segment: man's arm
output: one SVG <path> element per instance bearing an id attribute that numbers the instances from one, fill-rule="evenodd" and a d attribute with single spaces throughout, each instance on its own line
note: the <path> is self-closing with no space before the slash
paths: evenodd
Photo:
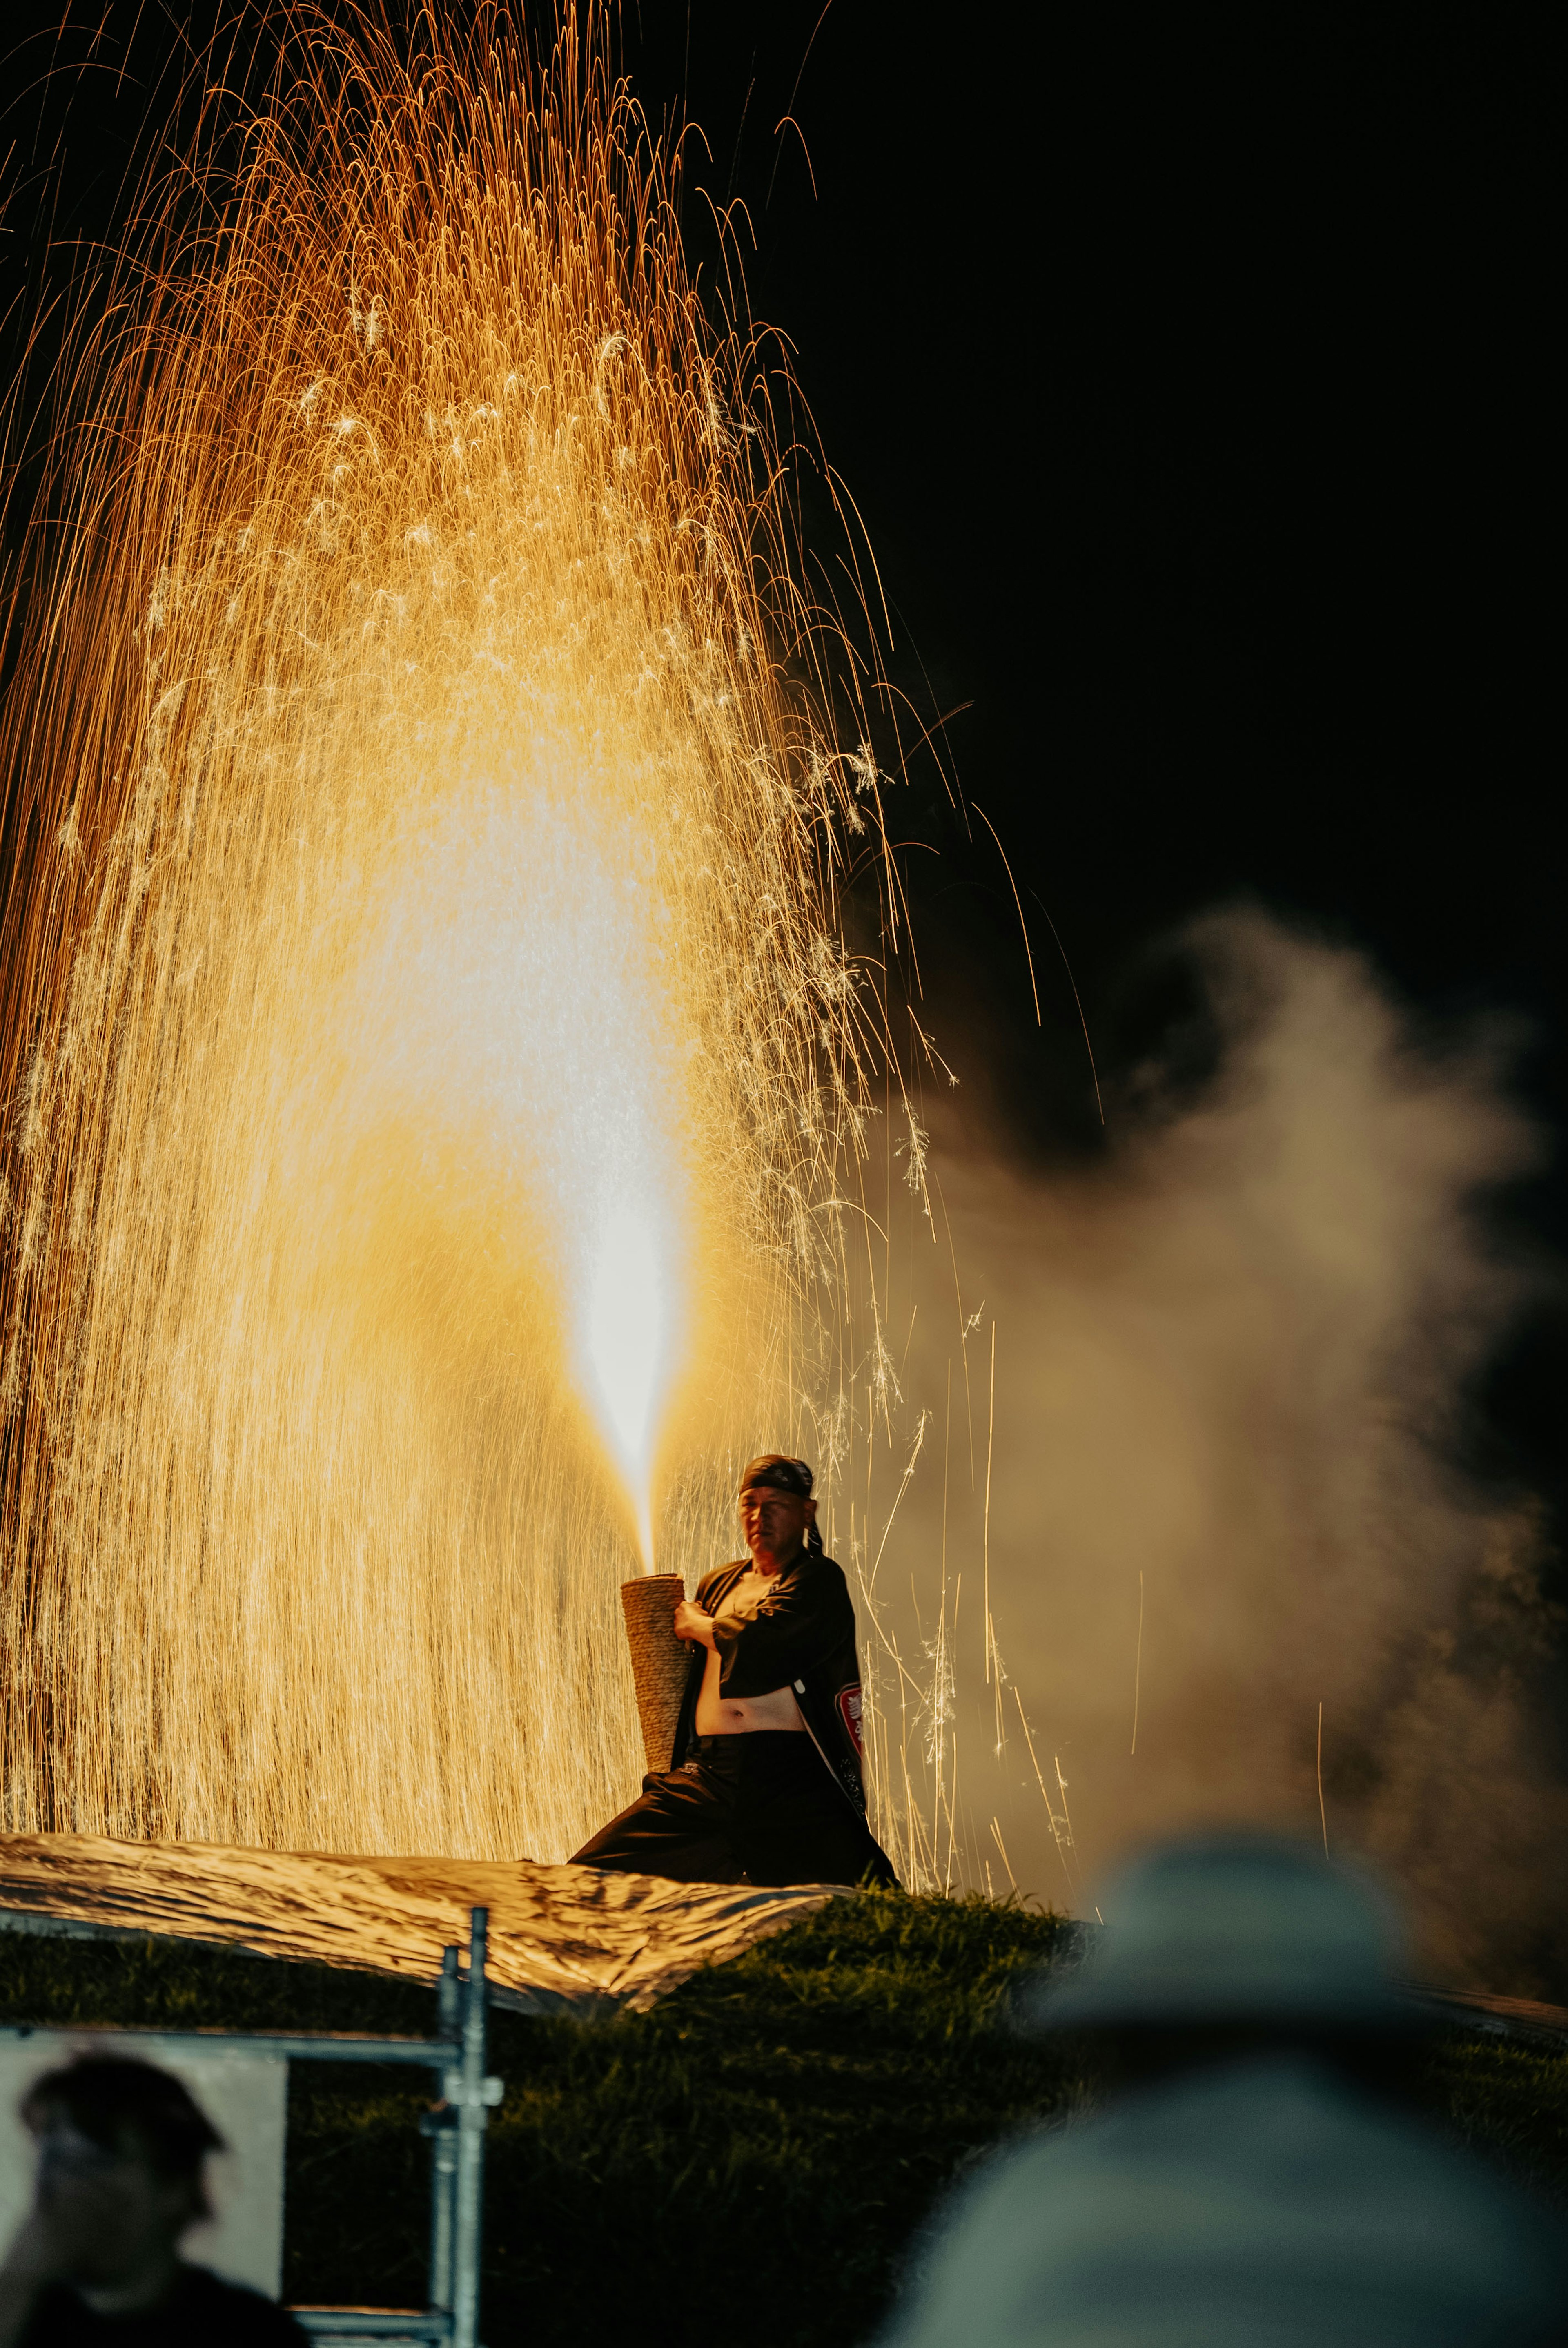
<path id="1" fill-rule="evenodd" d="M 714 1602 L 744 1571 L 743 1562 L 712 1569 L 702 1578 L 694 1599 L 682 1599 L 674 1611 L 673 1624 L 676 1638 L 712 1650 L 712 1616 Z"/>
<path id="2" fill-rule="evenodd" d="M 682 1599 L 676 1607 L 672 1619 L 675 1636 L 682 1641 L 697 1643 L 712 1651 L 714 1644 L 714 1621 L 697 1601 Z M 5 2348 L 5 2343 L 0 2341 L 0 2348 Z"/>

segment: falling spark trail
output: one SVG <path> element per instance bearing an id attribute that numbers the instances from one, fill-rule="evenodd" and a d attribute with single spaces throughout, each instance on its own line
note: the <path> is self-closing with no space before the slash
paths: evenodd
<path id="1" fill-rule="evenodd" d="M 1322 1742 L 1323 1705 L 1321 1700 L 1318 1706 L 1317 1748 L 1317 1784 L 1320 1812 L 1320 1821 L 1325 1856 L 1328 1857 L 1328 1844 L 1322 1780 Z"/>
<path id="2" fill-rule="evenodd" d="M 1008 1872 L 1009 1885 L 1015 1891 L 1017 1888 L 1016 1877 L 1012 1869 L 1001 1833 L 999 1820 L 994 1816 L 990 1824 L 990 1831 Z"/>
<path id="3" fill-rule="evenodd" d="M 1020 1692 L 1015 1686 L 1014 1693 L 1031 1763 L 1034 1767 L 1052 1837 L 1068 1882 L 1070 1896 L 1076 1897 L 1077 1889 L 1067 1854 L 1073 1848 L 1071 1829 L 1065 1801 L 1066 1787 L 1061 1776 L 1059 1759 L 1053 1759 L 1060 1791 L 1062 1797 L 1062 1815 L 1059 1818 L 1052 1806 L 1039 1763 Z"/>
<path id="4" fill-rule="evenodd" d="M 985 1677 L 988 1685 L 991 1684 L 994 1655 L 994 1638 L 990 1601 L 989 1560 L 989 1532 L 991 1484 L 995 1421 L 996 1325 L 993 1319 L 990 1331 L 988 1440 L 982 1523 L 983 1589 L 983 1608 L 985 1622 Z"/>
<path id="5" fill-rule="evenodd" d="M 975 802 L 976 812 L 985 823 L 999 849 L 1014 897 L 1025 948 L 1031 989 L 1031 997 L 1038 1027 L 1042 1024 L 1031 947 L 1020 901 L 1005 850 L 991 820 Z"/>
<path id="6" fill-rule="evenodd" d="M 1135 1659 L 1134 1704 L 1132 1733 L 1131 1756 L 1135 1756 L 1141 1689 L 1141 1658 L 1143 1626 L 1144 1580 L 1142 1569 L 1139 1575 L 1140 1602 Z"/>
<path id="7" fill-rule="evenodd" d="M 1039 893 L 1031 888 L 1030 892 L 1045 917 L 1058 948 L 1073 995 L 1081 1023 L 1095 1092 L 1097 1110 L 1102 1128 L 1106 1124 L 1103 1104 L 1086 1014 L 1071 968 L 1052 916 Z"/>

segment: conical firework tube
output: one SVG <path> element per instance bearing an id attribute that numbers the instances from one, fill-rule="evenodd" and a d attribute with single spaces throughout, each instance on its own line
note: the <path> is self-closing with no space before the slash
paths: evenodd
<path id="1" fill-rule="evenodd" d="M 673 1634 L 673 1612 L 685 1594 L 682 1578 L 673 1573 L 641 1577 L 623 1583 L 620 1590 L 647 1765 L 651 1773 L 670 1769 L 674 1737 L 690 1668 L 690 1649 Z"/>

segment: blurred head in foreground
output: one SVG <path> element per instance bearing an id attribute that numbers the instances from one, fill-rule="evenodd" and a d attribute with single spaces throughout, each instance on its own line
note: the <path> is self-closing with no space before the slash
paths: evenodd
<path id="1" fill-rule="evenodd" d="M 1112 2348 L 1447 2348 L 1485 2343 L 1521 2348 L 1567 2339 L 1562 2240 L 1555 2221 L 1481 2159 L 1442 2140 L 1406 2097 L 1429 2023 L 1419 2000 L 1395 1985 L 1400 1939 L 1389 1904 L 1369 1884 L 1293 1843 L 1235 1835 L 1176 1843 L 1132 1864 L 1101 1896 L 1107 1927 L 1078 1969 L 1050 1974 L 1023 2004 L 1022 2025 L 1080 2051 L 1116 2091 L 1105 2109 L 1002 2153 L 950 2205 L 888 2341 L 888 2348 L 1060 2343 Z"/>
<path id="2" fill-rule="evenodd" d="M 1117 2083 L 1250 2048 L 1293 2044 L 1389 2078 L 1408 2069 L 1428 2024 L 1422 2003 L 1395 1981 L 1406 1952 L 1397 1912 L 1372 1880 L 1329 1863 L 1307 1848 L 1262 1835 L 1229 1835 L 1162 1847 L 1134 1861 L 1107 1886 L 1100 1904 L 1111 1921 L 1083 1964 L 1047 1977 L 1023 2003 L 1023 2025 L 1033 2033 L 1088 2041 L 1095 2060 Z"/>
<path id="3" fill-rule="evenodd" d="M 105 2054 L 86 2056 L 41 2076 L 24 2098 L 19 2112 L 38 2149 L 35 2202 L 0 2264 L 0 2348 L 61 2348 L 78 2340 L 116 2337 L 225 2343 L 227 2348 L 302 2340 L 298 2328 L 275 2305 L 181 2260 L 179 2245 L 190 2226 L 211 2214 L 204 2175 L 207 2156 L 223 2148 L 221 2138 L 179 2078 L 138 2059 Z"/>
<path id="4" fill-rule="evenodd" d="M 110 2281 L 155 2244 L 169 2254 L 190 2225 L 211 2213 L 204 2177 L 205 2157 L 223 2142 L 179 2080 L 141 2060 L 90 2055 L 44 2075 L 26 2096 L 20 2113 L 38 2148 L 38 2199 L 52 2206 L 90 2191 L 93 2224 L 82 2229 L 73 2281 Z"/>

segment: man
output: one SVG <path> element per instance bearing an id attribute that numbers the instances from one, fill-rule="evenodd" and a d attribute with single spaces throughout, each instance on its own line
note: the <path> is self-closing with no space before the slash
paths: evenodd
<path id="1" fill-rule="evenodd" d="M 1255 1835 L 1178 1843 L 1136 1863 L 1102 1894 L 1105 1931 L 1080 1970 L 1050 1974 L 1024 2024 L 1062 2037 L 1070 2063 L 1084 2058 L 1113 2091 L 1105 2109 L 1009 2148 L 954 2199 L 884 2348 L 1541 2348 L 1566 2338 L 1561 2224 L 1488 2163 L 1440 2134 L 1420 2107 L 1426 2014 L 1391 1977 L 1398 1949 L 1383 1903 L 1361 1881 L 1304 1848 Z"/>
<path id="2" fill-rule="evenodd" d="M 749 1559 L 715 1570 L 674 1612 L 674 1630 L 694 1651 L 670 1772 L 645 1776 L 641 1797 L 574 1855 L 576 1864 L 703 1883 L 895 1882 L 892 1868 L 866 1828 L 860 1730 L 861 1694 L 854 1612 L 842 1570 L 823 1550 L 808 1465 L 775 1453 L 753 1460 L 741 1478 L 740 1512 Z"/>
<path id="3" fill-rule="evenodd" d="M 22 2103 L 22 2117 L 38 2145 L 36 2199 L 0 2267 L 0 2348 L 304 2348 L 304 2333 L 276 2304 L 180 2259 L 179 2240 L 192 2224 L 210 2214 L 203 2177 L 204 2160 L 222 2141 L 178 2079 L 139 2060 L 88 2054 L 40 2078 Z"/>

